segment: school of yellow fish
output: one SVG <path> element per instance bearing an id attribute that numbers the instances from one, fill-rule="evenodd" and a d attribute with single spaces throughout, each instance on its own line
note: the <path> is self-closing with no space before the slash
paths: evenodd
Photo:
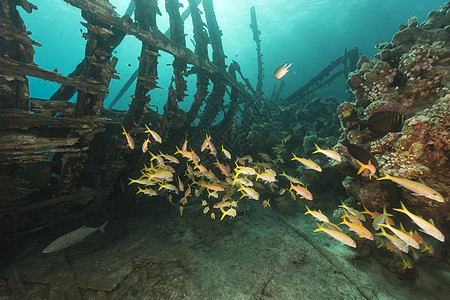
<path id="1" fill-rule="evenodd" d="M 255 161 L 250 155 L 234 158 L 235 169 L 231 169 L 230 165 L 223 161 L 232 162 L 232 155 L 222 144 L 220 153 L 212 142 L 211 136 L 207 134 L 200 148 L 200 152 L 208 151 L 215 158 L 214 169 L 209 168 L 201 163 L 200 158 L 192 148 L 188 148 L 188 142 L 186 138 L 180 150 L 177 146 L 173 155 L 160 153 L 156 155 L 149 150 L 150 135 L 155 142 L 162 143 L 161 136 L 146 125 L 147 138 L 141 148 L 143 153 L 150 152 L 149 166 L 144 166 L 138 179 L 130 179 L 130 184 L 138 184 L 137 194 L 142 193 L 149 196 L 155 196 L 162 190 L 168 191 L 169 202 L 178 207 L 181 216 L 187 203 L 194 204 L 196 199 L 201 199 L 204 214 L 209 214 L 212 219 L 216 219 L 216 213 L 221 214 L 220 221 L 227 216 L 231 218 L 236 217 L 239 200 L 245 198 L 258 201 L 260 197 L 259 191 L 269 190 L 272 194 L 278 188 L 277 177 L 282 176 L 287 183 L 285 188 L 279 190 L 280 195 L 289 192 L 294 200 L 298 197 L 313 201 L 313 195 L 301 181 L 283 171 L 279 176 L 275 170 L 274 163 L 278 161 L 284 163 L 281 155 L 291 135 L 281 140 L 280 144 L 273 148 L 278 158 L 273 159 L 266 153 L 260 153 L 261 161 Z M 379 241 L 378 247 L 384 247 L 391 251 L 408 253 L 411 247 L 414 258 L 419 258 L 415 250 L 434 252 L 433 246 L 427 244 L 417 231 L 406 231 L 400 223 L 400 229 L 393 227 L 395 223 L 385 208 L 382 213 L 372 212 L 366 209 L 361 212 L 342 203 L 345 213 L 342 217 L 342 222 L 337 225 L 330 222 L 328 218 L 320 211 L 312 211 L 306 205 L 306 212 L 322 223 L 314 232 L 323 231 L 340 242 L 351 247 L 356 247 L 356 242 L 344 232 L 338 225 L 345 225 L 360 238 L 374 240 L 374 235 L 362 222 L 371 224 L 364 215 L 369 215 L 372 219 L 371 225 Z M 357 173 L 370 178 L 374 177 L 378 180 L 390 180 L 418 195 L 443 203 L 445 199 L 436 191 L 421 183 L 385 174 L 379 179 L 375 174 L 377 170 L 369 161 L 367 165 L 357 161 L 360 167 Z M 434 225 L 433 220 L 427 221 L 412 213 L 401 203 L 401 209 L 393 209 L 407 215 L 419 227 L 422 232 L 442 242 L 445 240 L 444 236 Z M 292 153 L 294 161 L 298 161 L 307 168 L 322 173 L 322 168 L 310 158 L 301 158 Z M 316 150 L 313 154 L 320 153 L 335 161 L 341 161 L 341 156 L 335 151 L 322 149 L 315 144 Z M 175 177 L 175 169 L 169 164 L 181 164 L 177 156 L 186 160 L 186 170 L 182 180 L 179 175 Z M 135 147 L 134 139 L 122 128 L 128 145 L 133 151 Z M 412 268 L 412 262 L 403 258 L 404 268 Z M 262 201 L 263 208 L 270 207 L 270 198 Z M 235 200 L 234 194 L 241 192 L 238 200 Z M 173 198 L 178 197 L 178 201 Z M 391 234 L 387 233 L 386 228 Z"/>

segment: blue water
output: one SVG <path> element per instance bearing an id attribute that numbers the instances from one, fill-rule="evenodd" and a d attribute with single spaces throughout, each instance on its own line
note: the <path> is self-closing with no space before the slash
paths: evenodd
<path id="1" fill-rule="evenodd" d="M 219 25 L 224 34 L 222 38 L 228 65 L 234 59 L 240 63 L 243 72 L 256 88 L 257 69 L 255 44 L 252 39 L 252 33 L 249 27 L 251 6 L 255 5 L 262 43 L 263 60 L 265 69 L 264 92 L 270 96 L 274 85 L 280 82 L 272 78 L 274 69 L 286 61 L 294 62 L 290 73 L 282 79 L 287 82 L 282 96 L 287 96 L 309 80 L 331 62 L 343 54 L 345 48 L 350 49 L 358 46 L 362 54 L 370 57 L 377 52 L 376 45 L 383 41 L 389 41 L 398 30 L 398 24 L 407 22 L 411 16 L 417 16 L 420 22 L 424 21 L 428 12 L 438 9 L 444 2 L 439 0 L 397 0 L 385 1 L 363 0 L 342 1 L 328 0 L 280 0 L 276 1 L 270 0 L 247 1 L 237 0 L 215 0 L 214 5 Z M 42 44 L 41 48 L 36 48 L 35 61 L 41 67 L 52 70 L 57 69 L 63 76 L 71 73 L 84 56 L 85 42 L 79 29 L 86 33 L 86 29 L 80 24 L 83 20 L 79 9 L 73 7 L 62 1 L 50 0 L 42 0 L 36 3 L 40 9 L 30 14 L 20 11 L 28 30 L 32 31 L 31 38 Z M 136 38 L 128 35 L 117 49 L 115 54 L 119 59 L 117 69 L 121 80 L 112 80 L 110 94 L 104 103 L 107 107 L 124 83 L 138 66 L 138 60 L 141 44 Z M 166 90 L 172 75 L 172 68 L 168 65 L 174 60 L 172 56 L 163 53 L 159 62 L 159 84 L 164 90 L 158 89 L 151 92 L 151 104 L 156 105 L 162 109 L 167 96 Z M 55 83 L 46 82 L 39 79 L 30 78 L 30 96 L 38 98 L 49 98 L 59 86 Z M 344 96 L 345 82 L 342 76 L 330 86 L 317 92 L 316 96 Z M 163 0 L 158 2 L 163 16 L 157 16 L 158 27 L 164 33 L 169 26 Z M 189 79 L 189 95 L 180 107 L 186 109 L 191 104 L 195 90 L 195 76 Z M 133 85 L 114 108 L 127 109 L 134 91 Z M 120 16 L 125 13 L 129 0 L 111 0 Z M 187 46 L 192 50 L 192 25 L 190 17 L 185 24 Z M 184 6 L 181 11 L 187 7 L 187 1 L 180 1 Z"/>

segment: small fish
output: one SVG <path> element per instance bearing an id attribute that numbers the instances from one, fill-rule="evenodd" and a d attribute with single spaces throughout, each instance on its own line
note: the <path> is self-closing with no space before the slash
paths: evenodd
<path id="1" fill-rule="evenodd" d="M 265 173 L 257 174 L 256 177 L 256 182 L 259 178 L 260 179 L 267 182 L 275 182 L 276 180 L 276 179 L 274 175 L 267 172 L 263 172 Z"/>
<path id="2" fill-rule="evenodd" d="M 161 156 L 166 159 L 166 160 L 174 163 L 177 164 L 179 163 L 179 160 L 173 156 L 168 154 L 163 154 L 160 150 L 160 156 Z"/>
<path id="3" fill-rule="evenodd" d="M 411 218 L 413 222 L 417 224 L 422 230 L 424 232 L 442 242 L 444 242 L 445 238 L 443 234 L 436 228 L 431 220 L 430 219 L 431 223 L 426 221 L 410 212 L 407 209 L 401 201 L 401 204 L 402 208 L 400 209 L 395 209 L 394 207 L 394 210 L 405 213 L 407 215 Z"/>
<path id="4" fill-rule="evenodd" d="M 186 137 L 181 149 L 181 151 L 187 151 L 187 143 L 188 145 L 187 137 Z"/>
<path id="5" fill-rule="evenodd" d="M 184 191 L 185 189 L 184 190 L 184 185 L 179 176 L 177 177 L 179 185 L 179 189 L 180 191 Z"/>
<path id="6" fill-rule="evenodd" d="M 403 266 L 403 270 L 407 269 L 407 268 L 411 269 L 412 267 L 412 262 L 410 260 L 406 260 L 406 262 L 402 257 L 402 260 L 404 264 Z"/>
<path id="7" fill-rule="evenodd" d="M 147 139 L 143 142 L 142 147 L 142 152 L 145 153 L 148 149 L 148 144 L 152 142 L 148 139 L 150 138 L 148 136 Z"/>
<path id="8" fill-rule="evenodd" d="M 388 228 L 400 239 L 406 244 L 416 249 L 419 249 L 420 247 L 419 245 L 410 234 L 402 232 L 402 231 L 397 229 L 393 227 L 388 224 L 380 224 L 380 226 Z"/>
<path id="9" fill-rule="evenodd" d="M 231 217 L 235 217 L 237 215 L 237 211 L 235 209 L 231 208 L 228 210 L 226 212 L 222 206 L 220 209 L 222 213 L 222 216 L 220 220 L 223 220 L 226 215 L 230 216 Z"/>
<path id="10" fill-rule="evenodd" d="M 361 226 L 363 225 L 361 221 L 357 218 L 353 216 L 348 214 L 346 210 L 344 214 L 342 217 L 343 219 Z"/>
<path id="11" fill-rule="evenodd" d="M 331 230 L 333 230 L 337 231 L 342 232 L 342 229 L 340 228 L 336 224 L 329 222 L 323 222 L 322 226 L 324 226 Z"/>
<path id="12" fill-rule="evenodd" d="M 214 204 L 213 208 L 218 208 L 231 206 L 229 207 L 237 207 L 237 202 L 235 201 L 230 202 L 226 201 L 220 201 L 222 202 L 218 202 Z"/>
<path id="13" fill-rule="evenodd" d="M 393 245 L 402 251 L 402 252 L 407 253 L 409 252 L 409 248 L 408 245 L 401 240 L 395 236 L 390 235 L 386 233 L 383 227 L 381 227 L 381 233 L 377 233 L 376 235 L 383 236 L 387 237 L 392 243 Z"/>
<path id="14" fill-rule="evenodd" d="M 292 63 L 290 63 L 286 62 L 286 63 L 282 65 L 277 68 L 276 69 L 273 75 L 273 78 L 278 79 L 280 79 L 290 71 L 289 69 L 292 65 Z"/>
<path id="15" fill-rule="evenodd" d="M 375 175 L 376 171 L 376 168 L 373 164 L 372 166 L 370 159 L 367 165 L 361 162 L 355 158 L 355 161 L 360 165 L 360 169 L 358 170 L 357 174 L 361 174 L 362 172 L 362 176 L 370 176 L 369 177 L 370 180 L 371 178 L 371 177 Z M 369 170 L 368 171 L 367 175 L 364 174 L 366 174 L 365 170 Z"/>
<path id="16" fill-rule="evenodd" d="M 380 248 L 384 246 L 390 251 L 392 251 L 396 253 L 402 252 L 401 250 L 396 247 L 391 243 L 385 243 L 382 239 L 379 245 L 377 245 L 377 248 Z"/>
<path id="17" fill-rule="evenodd" d="M 145 127 L 148 129 L 144 132 L 146 133 L 150 133 L 155 141 L 159 143 L 162 143 L 162 140 L 158 133 L 157 133 L 149 128 L 145 123 Z"/>
<path id="18" fill-rule="evenodd" d="M 424 248 L 420 251 L 422 252 L 429 251 L 430 254 L 433 254 L 434 252 L 434 248 L 430 245 L 428 245 L 424 243 Z"/>
<path id="19" fill-rule="evenodd" d="M 300 185 L 304 186 L 306 185 L 301 182 L 301 181 L 296 178 L 292 176 L 288 175 L 283 171 L 284 172 L 279 175 L 286 177 L 284 178 L 286 178 L 291 182 L 295 184 L 300 184 Z"/>
<path id="20" fill-rule="evenodd" d="M 203 210 L 204 215 L 205 214 L 208 213 L 210 209 L 209 208 L 207 205 Z"/>
<path id="21" fill-rule="evenodd" d="M 157 192 L 150 188 L 144 189 L 140 189 L 142 188 L 138 187 L 139 190 L 138 191 L 136 194 L 142 193 L 150 196 L 154 196 L 157 195 Z"/>
<path id="22" fill-rule="evenodd" d="M 317 223 L 318 227 L 314 232 L 323 231 L 329 235 L 343 244 L 347 245 L 351 247 L 356 248 L 356 244 L 355 241 L 345 234 L 341 232 L 334 230 L 326 228 Z"/>
<path id="23" fill-rule="evenodd" d="M 298 123 L 293 129 L 293 132 L 295 132 L 300 129 L 304 126 L 302 123 Z"/>
<path id="24" fill-rule="evenodd" d="M 387 220 L 390 225 L 394 225 L 394 221 L 388 217 L 393 215 L 387 213 L 386 210 L 385 206 L 383 209 L 383 213 L 378 215 L 379 216 L 375 217 L 372 223 L 372 227 L 376 230 L 378 230 L 381 228 L 381 224 L 387 223 L 386 222 Z"/>
<path id="25" fill-rule="evenodd" d="M 105 234 L 105 227 L 109 221 L 107 221 L 101 226 L 96 228 L 83 226 L 82 227 L 71 232 L 65 234 L 57 239 L 51 243 L 44 249 L 42 253 L 49 253 L 61 250 L 66 248 L 81 241 L 98 230 Z"/>
<path id="26" fill-rule="evenodd" d="M 343 224 L 344 224 L 348 226 L 350 230 L 356 233 L 359 237 L 364 238 L 371 240 L 374 238 L 372 233 L 363 226 L 358 224 L 349 222 L 345 220 L 338 225 Z"/>
<path id="27" fill-rule="evenodd" d="M 128 145 L 130 148 L 130 149 L 134 150 L 135 146 L 134 140 L 133 139 L 130 135 L 130 134 L 127 133 L 123 125 L 122 124 L 123 132 L 122 134 L 124 134 L 127 140 Z"/>
<path id="28" fill-rule="evenodd" d="M 180 216 L 182 216 L 184 208 L 183 206 L 179 206 Z"/>
<path id="29" fill-rule="evenodd" d="M 438 202 L 444 202 L 444 199 L 442 195 L 435 190 L 421 183 L 402 178 L 392 176 L 384 172 L 384 177 L 379 178 L 376 180 L 383 180 L 388 179 L 409 190 L 413 192 L 413 195 L 422 196 L 434 200 Z"/>
<path id="30" fill-rule="evenodd" d="M 202 204 L 200 205 L 204 206 L 208 205 L 208 202 L 206 200 L 202 200 Z"/>
<path id="31" fill-rule="evenodd" d="M 374 155 L 370 152 L 356 145 L 350 143 L 347 138 L 340 143 L 345 146 L 351 156 L 364 164 L 368 164 L 369 160 L 377 170 L 379 166 L 378 162 Z"/>
<path id="32" fill-rule="evenodd" d="M 271 207 L 270 203 L 268 202 L 270 202 L 270 198 L 266 200 L 263 200 L 262 204 L 264 208 L 269 207 Z"/>
<path id="33" fill-rule="evenodd" d="M 267 153 L 259 153 L 259 154 L 263 159 L 264 160 L 269 162 L 273 160 L 272 159 Z"/>
<path id="34" fill-rule="evenodd" d="M 292 153 L 294 157 L 290 160 L 296 160 L 300 162 L 308 168 L 314 170 L 318 172 L 322 172 L 322 168 L 310 159 L 308 159 L 296 157 L 294 153 Z"/>
<path id="35" fill-rule="evenodd" d="M 314 143 L 315 147 L 316 147 L 316 151 L 313 152 L 313 154 L 317 153 L 321 153 L 332 159 L 337 161 L 341 161 L 341 157 L 338 153 L 334 151 L 321 149 L 318 145 Z"/>
<path id="36" fill-rule="evenodd" d="M 246 187 L 241 184 L 241 188 L 236 191 L 241 191 L 243 195 L 240 197 L 242 198 L 246 196 L 250 198 L 255 200 L 259 200 L 260 195 L 259 194 L 257 191 L 251 188 Z"/>
<path id="37" fill-rule="evenodd" d="M 229 151 L 225 149 L 224 148 L 222 144 L 222 148 L 221 150 L 227 159 L 231 159 L 231 155 Z"/>
<path id="38" fill-rule="evenodd" d="M 300 185 L 295 185 L 291 182 L 290 181 L 291 187 L 290 185 L 290 190 L 294 190 L 299 196 L 300 194 L 302 198 L 306 198 L 308 200 L 313 200 L 313 196 L 309 190 L 308 191 L 306 187 L 298 186 Z"/>
<path id="39" fill-rule="evenodd" d="M 320 211 L 311 211 L 306 205 L 307 210 L 308 211 L 304 213 L 307 214 L 311 214 L 313 217 L 322 222 L 329 223 L 329 219 L 319 210 Z"/>
<path id="40" fill-rule="evenodd" d="M 211 213 L 210 218 L 211 216 L 211 219 L 215 220 L 215 213 Z"/>
<path id="41" fill-rule="evenodd" d="M 382 111 L 376 113 L 369 117 L 367 124 L 360 123 L 360 131 L 368 127 L 370 131 L 377 133 L 385 134 L 389 132 L 400 132 L 403 126 L 404 120 L 404 116 L 397 112 L 393 111 Z"/>
<path id="42" fill-rule="evenodd" d="M 366 220 L 365 216 L 360 213 L 360 212 L 353 208 L 346 206 L 341 200 L 342 205 L 338 206 L 345 209 L 351 214 L 357 218 L 362 221 L 366 221 Z"/>

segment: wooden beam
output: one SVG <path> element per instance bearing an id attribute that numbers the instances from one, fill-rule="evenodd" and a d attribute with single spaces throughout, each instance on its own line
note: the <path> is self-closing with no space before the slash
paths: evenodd
<path id="1" fill-rule="evenodd" d="M 235 86 L 239 92 L 247 97 L 253 98 L 245 89 L 242 85 L 235 80 L 224 70 L 220 68 L 208 60 L 196 54 L 189 49 L 171 40 L 155 27 L 151 26 L 147 29 L 140 28 L 134 24 L 129 23 L 117 16 L 112 5 L 101 0 L 63 0 L 75 7 L 76 7 L 93 14 L 100 21 L 115 27 L 129 34 L 134 36 L 143 42 L 153 45 L 157 48 L 179 58 L 184 59 L 187 63 L 191 64 L 208 72 L 208 73 L 222 76 L 226 84 L 231 86 Z"/>
<path id="2" fill-rule="evenodd" d="M 102 94 L 104 93 L 108 93 L 108 89 L 104 87 L 99 83 L 92 81 L 91 82 L 67 77 L 64 76 L 55 71 L 50 71 L 46 69 L 42 68 L 35 64 L 31 63 L 26 63 L 13 60 L 9 59 L 0 58 L 0 71 L 4 72 L 4 74 L 0 76 L 7 77 L 8 73 L 11 78 L 15 75 L 26 76 L 31 76 L 58 83 L 71 86 L 76 86 L 78 90 L 86 91 L 86 92 Z"/>

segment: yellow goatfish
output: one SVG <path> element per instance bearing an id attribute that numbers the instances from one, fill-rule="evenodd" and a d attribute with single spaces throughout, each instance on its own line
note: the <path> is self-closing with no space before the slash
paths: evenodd
<path id="1" fill-rule="evenodd" d="M 154 131 L 150 129 L 149 128 L 145 123 L 145 127 L 148 129 L 144 132 L 146 133 L 150 133 L 155 141 L 159 143 L 162 143 L 162 140 L 158 133 L 157 133 Z"/>
<path id="2" fill-rule="evenodd" d="M 123 125 L 122 124 L 123 132 L 122 134 L 124 134 L 127 140 L 128 145 L 130 148 L 130 149 L 134 150 L 135 146 L 134 140 L 133 139 L 126 131 Z"/>
<path id="3" fill-rule="evenodd" d="M 373 234 L 363 226 L 355 223 L 349 222 L 345 220 L 338 225 L 343 224 L 344 224 L 348 226 L 350 230 L 355 232 L 359 237 L 364 238 L 371 240 L 373 240 Z"/>
<path id="4" fill-rule="evenodd" d="M 145 153 L 148 149 L 148 144 L 152 142 L 148 139 L 150 138 L 148 136 L 147 139 L 143 142 L 142 147 L 142 152 Z"/>
<path id="5" fill-rule="evenodd" d="M 225 149 L 224 148 L 222 144 L 222 148 L 221 150 L 226 158 L 229 159 L 231 159 L 231 155 L 229 151 Z"/>
<path id="6" fill-rule="evenodd" d="M 241 183 L 241 188 L 240 188 L 236 191 L 240 191 L 242 192 L 242 196 L 239 198 L 242 198 L 246 196 L 250 198 L 255 200 L 259 200 L 260 195 L 259 194 L 257 191 L 251 188 L 248 188 L 244 186 Z"/>
<path id="7" fill-rule="evenodd" d="M 319 172 L 322 172 L 322 168 L 310 159 L 308 159 L 296 157 L 294 153 L 292 153 L 294 157 L 290 160 L 296 160 L 300 162 L 308 168 Z"/>
<path id="8" fill-rule="evenodd" d="M 306 211 L 305 214 L 310 214 L 315 218 L 320 221 L 327 223 L 329 223 L 329 219 L 319 210 L 318 212 L 316 211 L 312 211 L 305 205 L 307 209 L 307 213 Z"/>
<path id="9" fill-rule="evenodd" d="M 407 209 L 401 201 L 401 203 L 402 209 L 395 209 L 394 207 L 394 210 L 405 213 L 407 215 L 411 218 L 413 222 L 417 224 L 422 230 L 424 232 L 442 242 L 444 242 L 445 238 L 443 234 L 436 228 L 431 220 L 430 219 L 431 223 L 430 223 L 419 217 L 408 211 Z"/>
<path id="10" fill-rule="evenodd" d="M 299 196 L 300 194 L 302 198 L 306 198 L 308 200 L 313 200 L 313 196 L 309 190 L 307 190 L 307 188 L 297 185 L 295 185 L 291 182 L 290 181 L 291 187 L 290 185 L 290 190 L 294 190 Z"/>
<path id="11" fill-rule="evenodd" d="M 278 79 L 280 79 L 290 71 L 288 70 L 292 65 L 292 63 L 290 63 L 286 62 L 286 63 L 282 65 L 277 68 L 276 69 L 274 73 L 273 78 Z"/>
<path id="12" fill-rule="evenodd" d="M 321 153 L 332 159 L 337 161 L 341 161 L 341 157 L 338 153 L 334 151 L 321 149 L 318 145 L 314 143 L 315 147 L 316 147 L 316 151 L 313 152 L 313 154 L 317 153 Z"/>
<path id="13" fill-rule="evenodd" d="M 237 211 L 235 209 L 231 208 L 229 210 L 225 211 L 223 207 L 220 207 L 221 213 L 222 211 L 222 216 L 220 220 L 224 220 L 222 219 L 227 215 L 229 215 L 231 217 L 235 217 L 237 215 Z"/>
<path id="14" fill-rule="evenodd" d="M 392 176 L 384 172 L 384 177 L 379 178 L 376 180 L 383 180 L 388 179 L 409 190 L 413 192 L 413 195 L 423 196 L 436 201 L 440 202 L 444 202 L 444 200 L 443 196 L 433 189 L 424 185 L 424 184 L 406 179 Z"/>
<path id="15" fill-rule="evenodd" d="M 380 226 L 389 228 L 395 235 L 405 243 L 410 246 L 416 249 L 419 249 L 420 247 L 416 240 L 409 234 L 397 229 L 393 227 L 388 224 L 379 224 Z"/>
<path id="16" fill-rule="evenodd" d="M 355 241 L 345 234 L 339 231 L 329 229 L 322 226 L 316 222 L 319 228 L 318 228 L 313 232 L 323 231 L 343 244 L 347 245 L 351 247 L 356 248 L 356 244 Z"/>
<path id="17" fill-rule="evenodd" d="M 358 211 L 353 208 L 346 206 L 341 200 L 342 205 L 339 205 L 339 207 L 341 207 L 348 211 L 349 213 L 357 218 L 362 221 L 366 221 L 366 219 L 364 215 L 363 215 Z"/>
<path id="18" fill-rule="evenodd" d="M 390 235 L 386 233 L 383 227 L 381 227 L 381 233 L 377 233 L 376 235 L 383 236 L 387 237 L 392 243 L 395 247 L 402 251 L 402 252 L 407 253 L 409 252 L 409 248 L 407 244 L 406 244 L 401 240 L 395 236 Z"/>

